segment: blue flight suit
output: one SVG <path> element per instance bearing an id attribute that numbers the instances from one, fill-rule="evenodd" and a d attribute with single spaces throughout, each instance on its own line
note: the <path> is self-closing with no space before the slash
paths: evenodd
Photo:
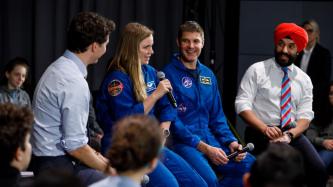
<path id="1" fill-rule="evenodd" d="M 228 146 L 232 141 L 237 141 L 229 128 L 222 108 L 222 104 L 218 88 L 217 81 L 212 71 L 198 61 L 196 70 L 187 69 L 179 59 L 179 54 L 175 54 L 168 65 L 164 69 L 166 76 L 170 81 L 172 85 L 174 95 L 178 105 L 177 110 L 178 114 L 178 118 L 171 126 L 171 132 L 173 135 L 173 147 L 174 151 L 183 157 L 206 181 L 209 186 L 226 186 L 231 187 L 235 186 L 239 187 L 242 186 L 242 175 L 249 170 L 255 159 L 252 155 L 248 154 L 245 159 L 238 163 L 232 160 L 225 165 L 220 165 L 213 168 L 223 175 L 223 180 L 218 181 L 217 177 L 208 158 L 199 151 L 196 148 L 200 140 L 212 146 L 222 148 L 227 154 L 231 154 Z"/>
<path id="2" fill-rule="evenodd" d="M 143 103 L 136 100 L 133 90 L 133 83 L 130 77 L 126 73 L 119 71 L 113 71 L 106 76 L 103 82 L 99 93 L 96 99 L 96 110 L 97 118 L 101 125 L 104 131 L 104 136 L 102 140 L 102 149 L 104 153 L 109 146 L 111 138 L 112 125 L 118 120 L 126 116 L 134 114 L 144 114 L 144 108 Z M 181 157 L 165 147 L 162 153 L 163 155 L 156 169 L 150 174 L 150 181 L 147 186 L 199 186 L 208 186 L 205 182 L 193 168 L 184 160 Z M 149 115 L 155 115 L 160 122 L 170 121 L 174 121 L 176 117 L 176 111 L 170 104 L 166 96 L 159 99 L 149 113 Z M 146 86 L 147 95 L 150 95 L 157 87 L 159 83 L 155 69 L 149 65 L 142 65 L 142 70 Z"/>

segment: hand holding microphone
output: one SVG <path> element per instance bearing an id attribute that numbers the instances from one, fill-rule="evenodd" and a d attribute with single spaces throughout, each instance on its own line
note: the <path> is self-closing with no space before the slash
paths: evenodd
<path id="1" fill-rule="evenodd" d="M 177 108 L 177 104 L 175 99 L 173 95 L 171 90 L 170 90 L 166 93 L 169 100 L 171 104 L 174 108 Z M 157 73 L 157 77 L 158 77 L 160 81 L 167 80 L 165 77 L 165 76 L 164 72 L 160 71 L 158 72 Z M 170 86 L 171 88 L 171 85 Z"/>
<path id="2" fill-rule="evenodd" d="M 254 149 L 254 145 L 253 143 L 249 143 L 241 150 L 239 150 L 232 153 L 227 156 L 228 159 L 232 159 L 239 155 L 239 154 L 244 153 L 250 151 L 252 151 Z"/>

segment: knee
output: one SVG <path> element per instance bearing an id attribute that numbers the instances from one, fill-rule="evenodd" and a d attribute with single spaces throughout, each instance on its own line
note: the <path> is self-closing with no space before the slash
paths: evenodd
<path id="1" fill-rule="evenodd" d="M 206 172 L 206 174 L 202 176 L 202 177 L 205 182 L 207 186 L 212 187 L 218 186 L 218 182 L 219 180 L 216 175 L 215 173 Z"/>

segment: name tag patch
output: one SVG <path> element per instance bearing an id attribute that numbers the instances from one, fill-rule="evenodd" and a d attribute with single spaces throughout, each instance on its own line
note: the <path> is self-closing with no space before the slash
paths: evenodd
<path id="1" fill-rule="evenodd" d="M 200 79 L 200 83 L 208 85 L 209 85 L 213 84 L 211 82 L 211 77 L 207 77 L 201 76 L 199 77 Z"/>

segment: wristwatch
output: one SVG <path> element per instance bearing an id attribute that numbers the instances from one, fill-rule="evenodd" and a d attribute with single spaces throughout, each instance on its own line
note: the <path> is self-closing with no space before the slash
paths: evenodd
<path id="1" fill-rule="evenodd" d="M 170 134 L 170 130 L 165 128 L 163 128 L 163 134 L 166 139 Z"/>
<path id="2" fill-rule="evenodd" d="M 291 141 L 294 139 L 294 135 L 289 131 L 286 131 L 285 134 L 289 137 Z"/>

